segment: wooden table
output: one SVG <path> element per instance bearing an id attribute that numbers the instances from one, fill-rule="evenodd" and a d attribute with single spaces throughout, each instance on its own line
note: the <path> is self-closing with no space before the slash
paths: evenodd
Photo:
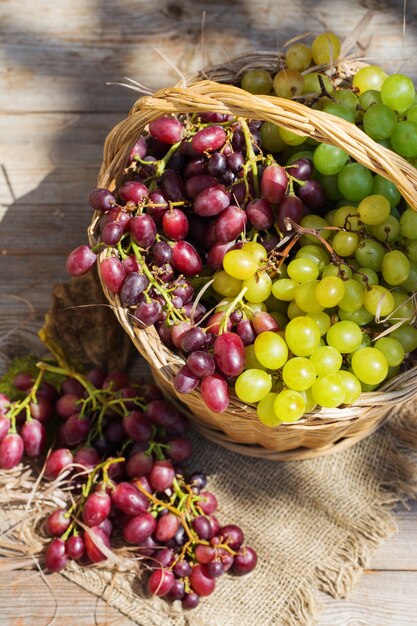
<path id="1" fill-rule="evenodd" d="M 0 146 L 0 295 L 1 317 L 13 319 L 24 298 L 35 308 L 39 323 L 48 306 L 51 284 L 65 279 L 65 255 L 74 247 L 84 242 L 90 211 L 85 202 L 87 193 L 94 185 L 106 132 L 126 113 L 136 97 L 132 91 L 106 83 L 123 81 L 124 75 L 136 79 L 151 89 L 176 82 L 177 75 L 171 63 L 186 72 L 200 68 L 204 63 L 219 61 L 247 49 L 277 49 L 290 37 L 304 31 L 321 32 L 324 27 L 345 37 L 364 14 L 366 2 L 336 2 L 332 0 L 215 0 L 207 3 L 202 0 L 107 0 L 54 0 L 2 0 L 0 11 Z M 417 509 L 414 504 L 410 511 L 398 511 L 399 534 L 381 547 L 349 601 L 335 601 L 323 596 L 325 609 L 319 625 L 409 626 L 417 622 Z M 33 572 L 0 574 L 0 626 L 43 626 L 53 614 L 56 601 L 59 606 L 56 623 L 60 626 L 88 626 L 106 622 L 124 626 L 132 623 L 113 610 L 107 610 L 97 599 L 57 575 L 48 578 L 53 594 Z M 403 40 L 403 0 L 369 2 L 378 10 L 361 41 L 369 43 L 369 56 L 394 71 L 401 69 L 416 79 L 417 2 L 408 3 L 405 36 Z"/>

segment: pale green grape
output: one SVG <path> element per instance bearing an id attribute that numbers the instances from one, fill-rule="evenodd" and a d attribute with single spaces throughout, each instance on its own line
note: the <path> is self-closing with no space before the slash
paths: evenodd
<path id="1" fill-rule="evenodd" d="M 410 208 L 407 208 L 403 213 L 400 218 L 400 232 L 402 236 L 411 239 L 417 239 L 417 212 Z"/>
<path id="2" fill-rule="evenodd" d="M 417 349 L 417 328 L 408 324 L 402 324 L 400 327 L 394 330 L 390 333 L 390 337 L 397 339 L 402 345 L 406 353 L 412 352 Z"/>
<path id="3" fill-rule="evenodd" d="M 374 319 L 374 315 L 370 313 L 362 306 L 359 310 L 352 312 L 343 311 L 345 310 L 339 308 L 338 312 L 338 316 L 341 321 L 349 321 L 353 322 L 359 326 L 365 326 L 369 324 Z"/>
<path id="4" fill-rule="evenodd" d="M 370 286 L 379 284 L 379 278 L 377 273 L 373 269 L 366 267 L 361 267 L 354 273 L 353 277 L 361 286 L 365 290 Z"/>
<path id="5" fill-rule="evenodd" d="M 312 386 L 311 390 L 313 398 L 316 402 L 318 404 L 326 408 L 334 408 L 343 403 L 345 395 L 345 390 L 340 377 L 338 373 L 330 373 L 318 377 Z"/>
<path id="6" fill-rule="evenodd" d="M 344 166 L 338 174 L 338 185 L 342 196 L 348 200 L 355 202 L 359 202 L 371 193 L 373 184 L 373 178 L 370 171 L 359 163 L 351 163 Z"/>
<path id="7" fill-rule="evenodd" d="M 294 422 L 301 418 L 305 411 L 305 402 L 303 397 L 299 392 L 288 389 L 285 389 L 278 393 L 275 399 L 274 406 L 275 412 L 279 421 L 282 422 Z"/>
<path id="8" fill-rule="evenodd" d="M 312 411 L 317 405 L 317 404 L 313 397 L 311 392 L 311 388 L 306 390 L 299 392 L 302 397 L 303 397 L 305 404 L 305 413 L 308 413 Z"/>
<path id="9" fill-rule="evenodd" d="M 307 45 L 300 43 L 295 43 L 289 47 L 285 55 L 285 61 L 286 65 L 289 69 L 296 70 L 301 72 L 307 69 L 311 64 L 312 58 L 312 54 L 311 50 Z"/>
<path id="10" fill-rule="evenodd" d="M 363 239 L 359 244 L 355 252 L 355 258 L 361 267 L 367 267 L 377 272 L 381 271 L 382 262 L 386 252 L 384 246 L 380 243 L 371 239 Z"/>
<path id="11" fill-rule="evenodd" d="M 295 357 L 289 359 L 285 364 L 282 371 L 283 380 L 285 385 L 292 390 L 300 391 L 304 391 L 310 388 L 316 378 L 316 370 L 313 362 L 304 357 Z"/>
<path id="12" fill-rule="evenodd" d="M 249 252 L 241 250 L 231 250 L 225 254 L 223 262 L 224 270 L 231 276 L 239 280 L 244 280 L 249 278 L 255 274 L 258 265 L 255 259 Z"/>
<path id="13" fill-rule="evenodd" d="M 312 260 L 317 264 L 319 268 L 319 272 L 323 271 L 324 267 L 329 264 L 330 260 L 329 256 L 325 249 L 318 245 L 314 245 L 310 244 L 302 247 L 298 250 L 296 254 L 296 258 L 308 258 Z"/>
<path id="14" fill-rule="evenodd" d="M 323 90 L 320 81 L 321 81 L 327 93 L 331 93 L 334 89 L 332 83 L 326 74 L 322 74 L 317 72 L 310 72 L 304 75 L 304 87 L 303 94 L 312 94 L 319 93 Z"/>
<path id="15" fill-rule="evenodd" d="M 213 283 L 213 289 L 218 293 L 223 296 L 235 296 L 241 291 L 242 287 L 242 281 L 232 277 L 226 272 L 224 270 L 220 270 L 215 273 Z"/>
<path id="16" fill-rule="evenodd" d="M 267 251 L 262 245 L 257 242 L 253 241 L 245 242 L 241 248 L 244 252 L 248 252 L 256 261 L 258 265 L 261 265 L 267 261 Z"/>
<path id="17" fill-rule="evenodd" d="M 283 98 L 289 99 L 302 94 L 304 87 L 304 79 L 302 74 L 298 70 L 290 69 L 283 69 L 277 73 L 273 80 L 273 88 L 277 96 Z"/>
<path id="18" fill-rule="evenodd" d="M 346 279 L 352 278 L 352 271 L 348 265 L 342 263 L 339 265 L 330 264 L 323 269 L 321 276 L 323 278 L 327 276 L 337 276 L 343 280 L 348 280 Z"/>
<path id="19" fill-rule="evenodd" d="M 338 304 L 339 308 L 347 312 L 351 312 L 352 313 L 362 308 L 364 300 L 364 294 L 362 286 L 354 279 L 349 279 L 344 282 L 344 288 L 345 292 L 343 297 Z"/>
<path id="20" fill-rule="evenodd" d="M 374 347 L 382 352 L 385 356 L 390 367 L 394 367 L 399 365 L 403 362 L 405 354 L 404 348 L 400 342 L 396 339 L 392 337 L 387 336 L 381 338 L 376 341 Z"/>
<path id="21" fill-rule="evenodd" d="M 333 225 L 341 228 L 345 228 L 348 230 L 356 231 L 360 229 L 359 217 L 357 208 L 352 206 L 342 206 L 338 208 L 334 214 L 333 219 Z"/>
<path id="22" fill-rule="evenodd" d="M 316 286 L 314 295 L 317 302 L 325 308 L 331 308 L 337 305 L 345 296 L 345 290 L 344 281 L 335 276 L 328 276 L 321 279 Z"/>
<path id="23" fill-rule="evenodd" d="M 347 162 L 349 158 L 348 153 L 338 147 L 322 143 L 315 150 L 313 158 L 314 165 L 319 172 L 327 176 L 331 175 L 338 174 Z"/>
<path id="24" fill-rule="evenodd" d="M 406 282 L 410 274 L 410 263 L 404 253 L 398 250 L 392 250 L 385 255 L 382 262 L 381 272 L 384 279 L 389 285 L 399 285 Z"/>
<path id="25" fill-rule="evenodd" d="M 411 293 L 416 292 L 417 286 L 417 262 L 413 261 L 409 261 L 409 267 L 410 269 L 409 276 L 406 281 L 401 284 L 402 288 L 406 291 Z"/>
<path id="26" fill-rule="evenodd" d="M 254 369 L 257 370 L 266 370 L 267 368 L 260 363 L 255 354 L 254 344 L 245 346 L 245 369 L 250 370 Z"/>
<path id="27" fill-rule="evenodd" d="M 345 393 L 343 404 L 349 405 L 355 402 L 360 395 L 362 390 L 361 384 L 358 378 L 352 373 L 344 370 L 340 370 L 338 374 L 343 386 Z"/>
<path id="28" fill-rule="evenodd" d="M 268 373 L 262 370 L 253 369 L 249 369 L 240 374 L 235 383 L 235 392 L 237 396 L 242 402 L 249 403 L 253 403 L 258 402 L 264 398 L 270 391 L 272 387 L 272 378 Z"/>
<path id="29" fill-rule="evenodd" d="M 336 372 L 341 368 L 342 362 L 342 356 L 336 349 L 331 346 L 319 346 L 312 354 L 310 357 L 311 362 L 314 364 L 317 375 L 318 376 Z"/>
<path id="30" fill-rule="evenodd" d="M 319 269 L 317 264 L 312 260 L 308 258 L 296 258 L 289 263 L 287 270 L 290 278 L 297 283 L 302 283 L 308 281 L 317 279 L 319 273 Z"/>
<path id="31" fill-rule="evenodd" d="M 414 317 L 415 311 L 415 307 L 412 300 L 409 296 L 406 291 L 401 288 L 392 291 L 395 306 L 392 317 L 390 318 L 389 323 L 395 324 L 398 320 L 410 320 Z"/>
<path id="32" fill-rule="evenodd" d="M 395 307 L 394 297 L 390 291 L 381 285 L 374 285 L 368 290 L 364 292 L 364 305 L 367 311 L 374 316 L 384 317 L 392 313 Z"/>
<path id="33" fill-rule="evenodd" d="M 376 104 L 367 110 L 364 115 L 363 124 L 365 132 L 371 137 L 376 140 L 383 140 L 390 137 L 394 129 L 397 122 L 397 117 L 394 111 L 384 104 Z"/>
<path id="34" fill-rule="evenodd" d="M 351 321 L 341 321 L 332 325 L 328 331 L 326 337 L 328 345 L 333 346 L 339 353 L 346 354 L 352 352 L 358 348 L 362 340 L 362 332 L 359 326 L 355 323 Z"/>
<path id="35" fill-rule="evenodd" d="M 354 373 L 360 381 L 370 385 L 378 385 L 385 379 L 388 373 L 388 363 L 385 355 L 376 348 L 367 347 L 355 352 L 352 357 L 351 364 Z"/>
<path id="36" fill-rule="evenodd" d="M 355 88 L 359 91 L 360 95 L 369 90 L 376 91 L 381 91 L 382 86 L 387 77 L 387 75 L 382 69 L 377 66 L 367 66 L 362 68 L 354 75 L 352 83 L 354 88 Z"/>
<path id="37" fill-rule="evenodd" d="M 400 224 L 398 220 L 393 215 L 389 215 L 386 221 L 378 225 L 372 226 L 370 229 L 372 235 L 377 239 L 382 242 L 386 242 L 388 243 L 396 241 L 398 239 L 400 231 Z"/>
<path id="38" fill-rule="evenodd" d="M 331 32 L 324 32 L 317 36 L 313 41 L 311 49 L 314 62 L 318 65 L 323 65 L 334 64 L 339 56 L 341 48 L 341 43 L 339 37 Z"/>
<path id="39" fill-rule="evenodd" d="M 385 196 L 381 195 L 370 195 L 361 201 L 357 209 L 359 218 L 365 225 L 376 225 L 384 223 L 389 216 L 391 208 L 389 202 Z"/>
<path id="40" fill-rule="evenodd" d="M 301 316 L 290 320 L 285 330 L 285 340 L 292 353 L 297 356 L 310 356 L 319 345 L 320 341 L 320 331 L 316 322 L 312 319 L 305 316 Z"/>
<path id="41" fill-rule="evenodd" d="M 397 188 L 395 184 L 378 174 L 373 177 L 372 193 L 385 196 L 390 203 L 391 208 L 395 208 L 401 199 L 401 195 Z"/>
<path id="42" fill-rule="evenodd" d="M 241 86 L 244 90 L 254 94 L 268 95 L 272 88 L 272 84 L 273 84 L 271 75 L 266 70 L 258 69 L 249 70 L 243 74 L 241 82 Z"/>
<path id="43" fill-rule="evenodd" d="M 332 242 L 332 246 L 334 251 L 338 256 L 343 257 L 347 257 L 352 255 L 355 251 L 358 245 L 359 239 L 357 234 L 353 232 L 344 231 L 340 231 L 335 234 Z"/>
<path id="44" fill-rule="evenodd" d="M 306 312 L 298 307 L 298 306 L 295 301 L 296 300 L 292 300 L 288 306 L 287 311 L 287 317 L 291 320 L 297 317 L 301 316 L 305 316 Z"/>
<path id="45" fill-rule="evenodd" d="M 281 423 L 277 416 L 275 412 L 275 400 L 278 394 L 279 393 L 270 393 L 260 400 L 257 406 L 257 414 L 260 422 L 267 426 L 271 427 L 276 426 Z"/>
<path id="46" fill-rule="evenodd" d="M 329 226 L 327 221 L 321 217 L 314 214 L 310 214 L 303 217 L 301 221 L 301 226 L 304 228 L 319 230 L 320 236 L 324 239 L 328 239 L 331 235 L 331 231 L 325 229 Z M 302 236 L 310 243 L 317 244 L 317 237 L 308 234 Z"/>
<path id="47" fill-rule="evenodd" d="M 299 283 L 295 281 L 288 278 L 282 278 L 284 279 L 279 279 L 272 284 L 272 292 L 275 297 L 279 300 L 289 302 L 294 299 L 295 295 L 295 290 Z"/>
<path id="48" fill-rule="evenodd" d="M 256 303 L 260 303 L 265 301 L 270 296 L 272 288 L 272 280 L 266 272 L 257 272 L 255 275 L 243 281 L 242 287 L 247 289 L 245 297 L 249 302 Z"/>
<path id="49" fill-rule="evenodd" d="M 257 336 L 254 343 L 255 354 L 260 363 L 269 369 L 275 370 L 281 368 L 287 360 L 288 356 L 288 348 L 286 343 L 282 337 L 278 334 L 270 331 L 266 331 Z"/>
<path id="50" fill-rule="evenodd" d="M 414 85 L 411 79 L 405 75 L 401 74 L 391 74 L 382 84 L 381 92 L 382 102 L 389 107 L 403 114 L 414 103 L 415 91 Z"/>
<path id="51" fill-rule="evenodd" d="M 320 334 L 322 336 L 326 334 L 331 325 L 331 318 L 326 312 L 322 311 L 317 313 L 309 313 L 305 316 L 315 321 L 319 328 Z"/>
<path id="52" fill-rule="evenodd" d="M 307 281 L 297 286 L 295 290 L 295 301 L 298 307 L 307 313 L 317 313 L 323 310 L 324 306 L 319 303 L 316 298 L 316 288 L 320 282 L 317 280 L 310 280 L 312 281 Z"/>

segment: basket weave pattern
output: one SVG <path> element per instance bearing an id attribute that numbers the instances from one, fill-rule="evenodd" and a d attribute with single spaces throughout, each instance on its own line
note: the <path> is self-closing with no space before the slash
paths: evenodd
<path id="1" fill-rule="evenodd" d="M 417 209 L 417 171 L 404 159 L 376 143 L 356 126 L 342 119 L 308 107 L 294 101 L 267 96 L 255 96 L 240 89 L 232 84 L 248 65 L 277 70 L 277 57 L 270 54 L 262 53 L 238 59 L 227 66 L 220 66 L 205 74 L 225 84 L 221 84 L 212 80 L 198 80 L 186 88 L 177 87 L 162 89 L 153 95 L 139 98 L 127 117 L 110 132 L 105 142 L 103 162 L 98 179 L 98 186 L 114 190 L 120 183 L 124 175 L 131 146 L 151 121 L 163 115 L 211 111 L 246 118 L 273 122 L 292 131 L 342 148 L 361 164 L 395 183 L 404 198 L 413 208 Z M 205 436 L 239 453 L 276 460 L 306 458 L 332 452 L 352 444 L 376 430 L 392 409 L 413 397 L 417 391 L 417 365 L 413 366 L 389 381 L 377 391 L 362 394 L 354 404 L 346 408 L 324 409 L 304 416 L 300 421 L 271 429 L 260 423 L 252 406 L 247 406 L 232 396 L 228 410 L 222 414 L 216 414 L 207 408 L 198 390 L 186 395 L 176 393 L 173 386 L 173 378 L 185 361 L 179 356 L 174 354 L 162 344 L 154 328 L 139 329 L 131 324 L 129 313 L 122 305 L 119 298 L 113 294 L 103 285 L 105 295 L 114 308 L 117 318 L 139 351 L 151 366 L 154 378 L 163 391 L 173 399 L 176 397 L 189 408 L 189 415 L 196 426 Z M 89 229 L 90 244 L 95 245 L 98 240 L 98 225 L 100 214 L 96 212 Z"/>

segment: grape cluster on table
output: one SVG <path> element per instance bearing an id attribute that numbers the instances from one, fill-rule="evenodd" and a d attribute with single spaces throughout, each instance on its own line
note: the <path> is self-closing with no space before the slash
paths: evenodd
<path id="1" fill-rule="evenodd" d="M 99 242 L 93 249 L 82 245 L 70 254 L 66 269 L 75 276 L 87 272 L 98 256 L 101 281 L 127 311 L 129 323 L 143 329 L 154 325 L 162 342 L 184 360 L 173 384 L 180 395 L 198 390 L 209 409 L 220 414 L 229 407 L 231 388 L 242 402 L 256 405 L 260 421 L 270 427 L 297 420 L 317 408 L 333 408 L 354 403 L 363 391 L 372 391 L 407 367 L 417 346 L 417 330 L 414 325 L 417 276 L 417 213 L 405 204 L 395 184 L 354 161 L 343 148 L 320 143 L 270 123 L 209 112 L 199 115 L 163 116 L 153 121 L 132 148 L 122 184 L 116 190 L 97 189 L 91 192 L 88 203 L 100 215 Z M 351 79 L 339 77 L 335 63 L 340 51 L 340 41 L 330 32 L 316 37 L 311 48 L 300 42 L 288 47 L 284 67 L 273 77 L 264 69 L 251 69 L 242 76 L 242 87 L 253 93 L 291 97 L 362 126 L 369 135 L 413 161 L 414 151 L 415 88 L 409 78 L 400 74 L 388 76 L 377 66 L 363 67 Z"/>
<path id="2" fill-rule="evenodd" d="M 149 574 L 147 584 L 150 595 L 163 596 L 168 602 L 181 601 L 184 609 L 196 608 L 201 597 L 210 595 L 214 591 L 217 578 L 229 570 L 239 576 L 252 572 L 257 562 L 256 552 L 245 544 L 242 529 L 235 524 L 222 524 L 216 516 L 217 498 L 207 487 L 207 477 L 200 471 L 189 472 L 186 466 L 192 452 L 192 445 L 187 436 L 187 419 L 165 400 L 155 385 L 131 381 L 126 373 L 121 371 L 108 373 L 101 369 L 90 370 L 86 376 L 46 363 L 40 363 L 37 379 L 27 372 L 21 372 L 13 379 L 15 400 L 0 394 L 0 469 L 11 469 L 19 464 L 24 455 L 42 463 L 48 440 L 55 436 L 55 443 L 47 455 L 42 476 L 62 487 L 69 495 L 66 507 L 53 510 L 45 520 L 45 532 L 51 539 L 45 550 L 44 561 L 47 571 L 58 572 L 65 568 L 71 559 L 84 566 L 108 560 L 110 550 L 129 547 L 129 558 L 137 559 Z M 46 372 L 62 375 L 62 382 L 58 389 L 43 379 Z"/>

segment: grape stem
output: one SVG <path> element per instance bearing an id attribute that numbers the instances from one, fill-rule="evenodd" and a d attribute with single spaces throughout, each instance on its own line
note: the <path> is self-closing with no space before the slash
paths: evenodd
<path id="1" fill-rule="evenodd" d="M 245 140 L 248 161 L 249 161 L 253 177 L 253 181 L 256 198 L 259 196 L 259 185 L 258 170 L 256 156 L 253 149 L 252 140 L 252 136 L 248 125 L 246 121 L 242 118 L 237 118 L 241 126 Z"/>
<path id="2" fill-rule="evenodd" d="M 245 294 L 248 288 L 244 287 L 230 304 L 226 311 L 222 321 L 219 328 L 219 335 L 226 331 L 227 326 L 227 322 L 230 316 L 233 312 L 237 304 L 242 301 Z"/>

